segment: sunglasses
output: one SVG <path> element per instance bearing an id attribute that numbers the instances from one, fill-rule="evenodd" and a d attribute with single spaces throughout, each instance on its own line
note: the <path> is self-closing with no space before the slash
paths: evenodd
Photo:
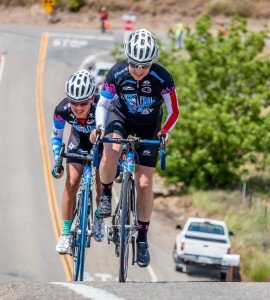
<path id="1" fill-rule="evenodd" d="M 150 68 L 152 64 L 140 65 L 135 64 L 131 62 L 129 62 L 130 67 L 134 69 L 137 69 L 141 68 L 143 70 L 149 69 Z"/>
<path id="2" fill-rule="evenodd" d="M 69 103 L 73 106 L 87 106 L 89 104 L 90 100 L 85 101 L 81 102 L 77 102 L 69 100 Z"/>

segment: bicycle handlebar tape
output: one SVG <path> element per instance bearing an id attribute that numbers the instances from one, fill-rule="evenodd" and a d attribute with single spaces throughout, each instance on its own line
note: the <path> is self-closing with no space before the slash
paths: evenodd
<path id="1" fill-rule="evenodd" d="M 98 143 L 100 139 L 101 133 L 101 128 L 97 128 L 96 133 L 96 138 L 95 142 L 93 146 L 93 161 L 92 163 L 93 167 L 97 167 L 98 166 L 99 152 L 99 145 Z"/>
<path id="2" fill-rule="evenodd" d="M 166 170 L 166 154 L 164 150 L 164 149 L 161 148 L 160 151 L 160 158 L 161 166 L 161 170 L 164 171 Z"/>
<path id="3" fill-rule="evenodd" d="M 65 144 L 63 143 L 62 142 L 58 158 L 57 165 L 57 170 L 61 171 L 63 169 L 62 162 L 63 164 L 63 159 L 65 147 Z"/>
<path id="4" fill-rule="evenodd" d="M 164 171 L 166 170 L 166 160 L 165 145 L 165 140 L 166 134 L 164 133 L 162 133 L 161 138 L 160 154 L 161 170 Z"/>

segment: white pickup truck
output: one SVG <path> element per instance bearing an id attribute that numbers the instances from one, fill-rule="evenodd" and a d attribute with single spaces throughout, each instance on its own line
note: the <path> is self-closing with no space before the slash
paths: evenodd
<path id="1" fill-rule="evenodd" d="M 191 263 L 199 264 L 205 266 L 220 266 L 220 276 L 222 280 L 226 280 L 227 271 L 227 267 L 221 264 L 223 256 L 230 253 L 231 243 L 230 244 L 229 236 L 235 235 L 232 231 L 228 231 L 226 224 L 222 221 L 212 219 L 198 218 L 189 218 L 183 228 L 179 225 L 175 228 L 183 230 L 176 236 L 176 241 L 174 249 L 174 258 L 176 265 L 176 271 L 187 271 L 186 264 Z"/>

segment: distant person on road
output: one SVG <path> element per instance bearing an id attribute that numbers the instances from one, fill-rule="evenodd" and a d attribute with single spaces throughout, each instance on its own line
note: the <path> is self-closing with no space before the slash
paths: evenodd
<path id="1" fill-rule="evenodd" d="M 178 23 L 177 26 L 175 33 L 176 46 L 178 49 L 182 49 L 183 48 L 184 32 L 184 24 L 182 23 Z"/>
<path id="2" fill-rule="evenodd" d="M 104 33 L 106 29 L 106 23 L 108 20 L 108 14 L 107 10 L 105 6 L 104 5 L 101 9 L 100 14 L 101 27 L 101 31 Z"/>
<path id="3" fill-rule="evenodd" d="M 179 116 L 178 100 L 173 79 L 170 73 L 160 65 L 154 62 L 158 59 L 159 49 L 156 38 L 148 31 L 142 28 L 130 34 L 126 41 L 124 46 L 126 59 L 115 64 L 108 73 L 102 87 L 101 94 L 96 111 L 96 124 L 102 131 L 102 136 L 113 138 L 127 138 L 130 133 L 144 139 L 159 139 L 163 133 L 167 144 L 170 139 L 170 133 L 176 124 Z M 137 246 L 137 264 L 141 267 L 147 267 L 150 262 L 150 256 L 148 248 L 147 234 L 153 207 L 153 176 L 158 157 L 159 145 L 145 145 L 136 150 L 137 154 L 136 180 L 138 225 Z M 118 144 L 105 144 L 103 154 L 99 169 L 101 178 L 102 192 L 98 209 L 100 216 L 105 218 L 111 216 L 112 187 L 117 168 L 118 160 L 121 154 L 122 146 Z M 167 111 L 167 119 L 162 127 L 163 103 Z M 90 139 L 96 138 L 94 132 Z"/>
<path id="4" fill-rule="evenodd" d="M 52 145 L 55 163 L 55 166 L 52 171 L 53 176 L 58 179 L 63 176 L 64 170 L 58 170 L 56 166 L 62 142 L 65 123 L 67 122 L 72 125 L 68 142 L 68 153 L 78 153 L 79 150 L 90 151 L 93 145 L 90 141 L 90 135 L 96 125 L 95 118 L 95 112 L 97 103 L 99 96 L 95 95 L 96 84 L 91 74 L 85 70 L 80 70 L 72 75 L 66 82 L 65 90 L 67 96 L 55 108 L 53 120 Z M 73 236 L 71 232 L 71 226 L 74 216 L 74 211 L 76 203 L 76 197 L 83 169 L 82 161 L 75 158 L 68 158 L 66 168 L 67 175 L 64 189 L 62 197 L 62 233 L 56 247 L 56 251 L 62 254 L 70 253 L 70 248 Z M 94 239 L 99 242 L 103 240 L 104 236 L 104 223 L 102 218 L 98 214 L 98 210 L 95 213 L 93 229 L 95 230 Z M 96 174 L 96 201 L 98 206 L 101 191 L 101 187 L 99 174 Z"/>
<path id="5" fill-rule="evenodd" d="M 227 26 L 223 23 L 221 23 L 219 30 L 219 35 L 224 37 L 227 36 L 228 32 L 227 30 Z"/>

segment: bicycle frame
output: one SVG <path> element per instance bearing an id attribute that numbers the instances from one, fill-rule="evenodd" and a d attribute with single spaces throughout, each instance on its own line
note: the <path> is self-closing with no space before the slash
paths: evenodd
<path id="1" fill-rule="evenodd" d="M 76 207 L 74 213 L 74 219 L 71 228 L 73 235 L 72 255 L 74 262 L 74 281 L 78 280 L 83 281 L 84 270 L 85 254 L 86 247 L 90 247 L 90 239 L 93 233 L 91 230 L 92 224 L 90 223 L 89 216 L 93 222 L 93 212 L 92 189 L 92 165 L 98 161 L 98 158 L 94 157 L 98 155 L 98 151 L 94 151 L 94 156 L 90 155 L 87 152 L 83 154 L 68 153 L 64 153 L 65 144 L 62 144 L 59 157 L 58 167 L 62 165 L 63 157 L 77 158 L 84 161 L 84 166 L 83 173 L 81 178 L 79 190 L 77 196 Z M 96 143 L 93 147 L 97 147 Z"/>
<path id="2" fill-rule="evenodd" d="M 78 194 L 77 201 L 76 214 L 78 214 L 77 221 L 75 225 L 74 236 L 74 248 L 75 252 L 73 253 L 74 263 L 74 281 L 78 280 L 83 281 L 84 270 L 85 254 L 85 246 L 90 247 L 90 241 L 91 231 L 86 228 L 90 229 L 89 218 L 89 214 L 91 214 L 91 220 L 93 220 L 93 214 L 92 191 L 91 187 L 92 177 L 92 169 L 90 165 L 85 165 L 84 168 L 80 186 L 80 193 Z M 79 253 L 75 250 L 77 246 Z"/>
<path id="3" fill-rule="evenodd" d="M 131 228 L 131 238 L 136 232 L 138 227 L 137 222 L 137 216 L 136 199 L 135 180 L 135 156 L 133 148 L 132 150 L 128 148 L 125 154 L 125 159 L 123 162 L 123 178 L 125 173 L 129 172 L 130 174 L 133 185 L 134 194 L 133 196 L 134 198 L 132 203 L 130 203 L 133 217 L 133 225 Z"/>

